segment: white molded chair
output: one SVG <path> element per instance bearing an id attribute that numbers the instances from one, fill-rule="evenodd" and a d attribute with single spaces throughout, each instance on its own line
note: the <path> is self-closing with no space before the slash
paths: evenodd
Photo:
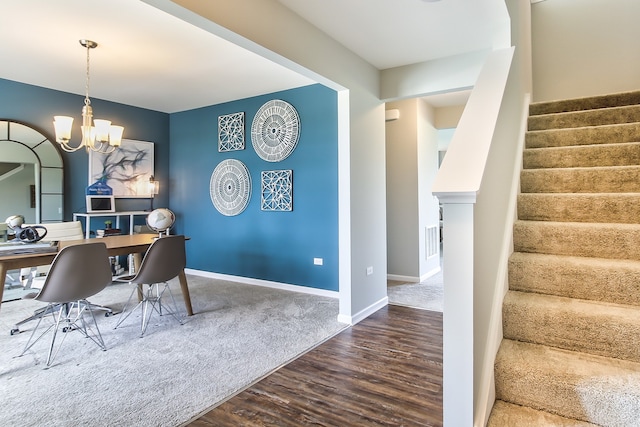
<path id="1" fill-rule="evenodd" d="M 177 304 L 169 286 L 168 281 L 178 276 L 184 269 L 186 265 L 185 239 L 183 235 L 173 235 L 159 238 L 154 241 L 147 251 L 136 275 L 132 277 L 125 277 L 117 279 L 135 285 L 120 316 L 119 320 L 114 329 L 127 319 L 136 309 L 141 308 L 141 338 L 145 333 L 150 319 L 154 311 L 160 315 L 169 314 L 182 325 L 182 318 L 177 315 Z M 128 310 L 131 300 L 136 291 L 142 296 L 136 306 Z M 167 310 L 167 304 L 161 299 L 167 291 L 173 307 Z"/>
<path id="2" fill-rule="evenodd" d="M 52 264 L 43 286 L 39 293 L 33 295 L 33 299 L 48 303 L 46 309 L 42 311 L 38 317 L 38 321 L 21 355 L 23 355 L 48 332 L 52 331 L 52 336 L 49 348 L 46 365 L 50 366 L 68 334 L 73 331 L 78 331 L 98 345 L 102 350 L 106 350 L 105 345 L 92 310 L 92 305 L 88 303 L 87 298 L 101 291 L 112 282 L 111 268 L 106 247 L 103 241 L 85 244 L 68 246 L 60 250 Z M 43 321 L 50 315 L 51 322 L 44 331 L 35 336 Z M 60 331 L 63 331 L 57 347 L 54 353 L 55 344 Z M 89 322 L 84 319 L 88 313 Z"/>

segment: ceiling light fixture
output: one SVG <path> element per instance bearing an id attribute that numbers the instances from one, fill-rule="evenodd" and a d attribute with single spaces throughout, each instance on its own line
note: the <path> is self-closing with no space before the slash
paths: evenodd
<path id="1" fill-rule="evenodd" d="M 82 139 L 79 145 L 74 147 L 70 145 L 73 118 L 66 116 L 54 116 L 54 124 L 56 140 L 60 145 L 62 149 L 68 152 L 75 152 L 84 146 L 87 152 L 91 150 L 102 153 L 111 153 L 121 145 L 122 136 L 124 128 L 120 126 L 111 125 L 111 121 L 99 119 L 92 120 L 93 116 L 90 97 L 89 99 L 90 67 L 90 50 L 98 46 L 96 42 L 83 39 L 79 41 L 82 46 L 86 48 L 87 53 L 86 60 L 86 80 L 84 106 L 82 110 Z"/>

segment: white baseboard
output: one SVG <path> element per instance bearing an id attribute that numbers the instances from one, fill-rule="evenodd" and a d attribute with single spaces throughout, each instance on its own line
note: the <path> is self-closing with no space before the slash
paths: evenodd
<path id="1" fill-rule="evenodd" d="M 420 280 L 420 278 L 416 276 L 406 276 L 400 275 L 388 274 L 387 277 L 388 280 L 401 281 L 409 282 L 414 283 L 418 283 Z"/>
<path id="2" fill-rule="evenodd" d="M 423 281 L 437 274 L 441 271 L 441 267 L 439 266 L 424 274 L 420 277 L 414 276 L 408 276 L 389 274 L 387 276 L 387 280 L 402 281 L 413 283 L 418 283 Z"/>
<path id="3" fill-rule="evenodd" d="M 320 289 L 297 285 L 286 284 L 258 279 L 223 274 L 191 269 L 185 269 L 185 273 L 197 276 L 230 281 L 246 284 L 278 289 L 309 294 L 328 297 L 337 299 L 339 296 L 339 292 Z"/>
<path id="4" fill-rule="evenodd" d="M 385 297 L 367 307 L 354 315 L 350 316 L 341 314 L 337 316 L 340 323 L 345 323 L 350 325 L 354 325 L 377 311 L 384 306 L 388 305 L 388 298 L 386 295 Z"/>

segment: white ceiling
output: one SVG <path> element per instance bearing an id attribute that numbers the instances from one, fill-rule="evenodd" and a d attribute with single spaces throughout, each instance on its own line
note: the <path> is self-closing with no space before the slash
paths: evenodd
<path id="1" fill-rule="evenodd" d="M 0 78 L 22 82 L 73 93 L 84 94 L 86 53 L 77 40 L 86 38 L 95 41 L 100 45 L 91 51 L 91 97 L 170 113 L 311 84 L 311 80 L 180 20 L 139 0 L 0 0 L 3 19 L 0 28 Z M 422 0 L 278 0 L 283 4 L 380 69 L 415 63 L 436 58 L 490 48 L 496 31 L 506 12 L 503 0 L 442 0 L 437 2 Z"/>

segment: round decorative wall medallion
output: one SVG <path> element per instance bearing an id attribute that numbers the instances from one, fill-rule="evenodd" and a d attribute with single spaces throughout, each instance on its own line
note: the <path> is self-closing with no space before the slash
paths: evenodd
<path id="1" fill-rule="evenodd" d="M 248 169 L 241 161 L 233 159 L 228 159 L 219 163 L 213 171 L 210 182 L 210 197 L 215 208 L 222 214 L 226 216 L 234 216 L 239 214 L 247 207 L 251 194 L 251 180 Z"/>
<path id="2" fill-rule="evenodd" d="M 291 104 L 281 100 L 271 100 L 262 105 L 256 114 L 252 123 L 251 130 L 252 145 L 259 157 L 266 161 L 272 162 L 276 162 L 286 159 L 294 150 L 298 142 L 300 130 L 300 120 L 297 112 Z"/>

